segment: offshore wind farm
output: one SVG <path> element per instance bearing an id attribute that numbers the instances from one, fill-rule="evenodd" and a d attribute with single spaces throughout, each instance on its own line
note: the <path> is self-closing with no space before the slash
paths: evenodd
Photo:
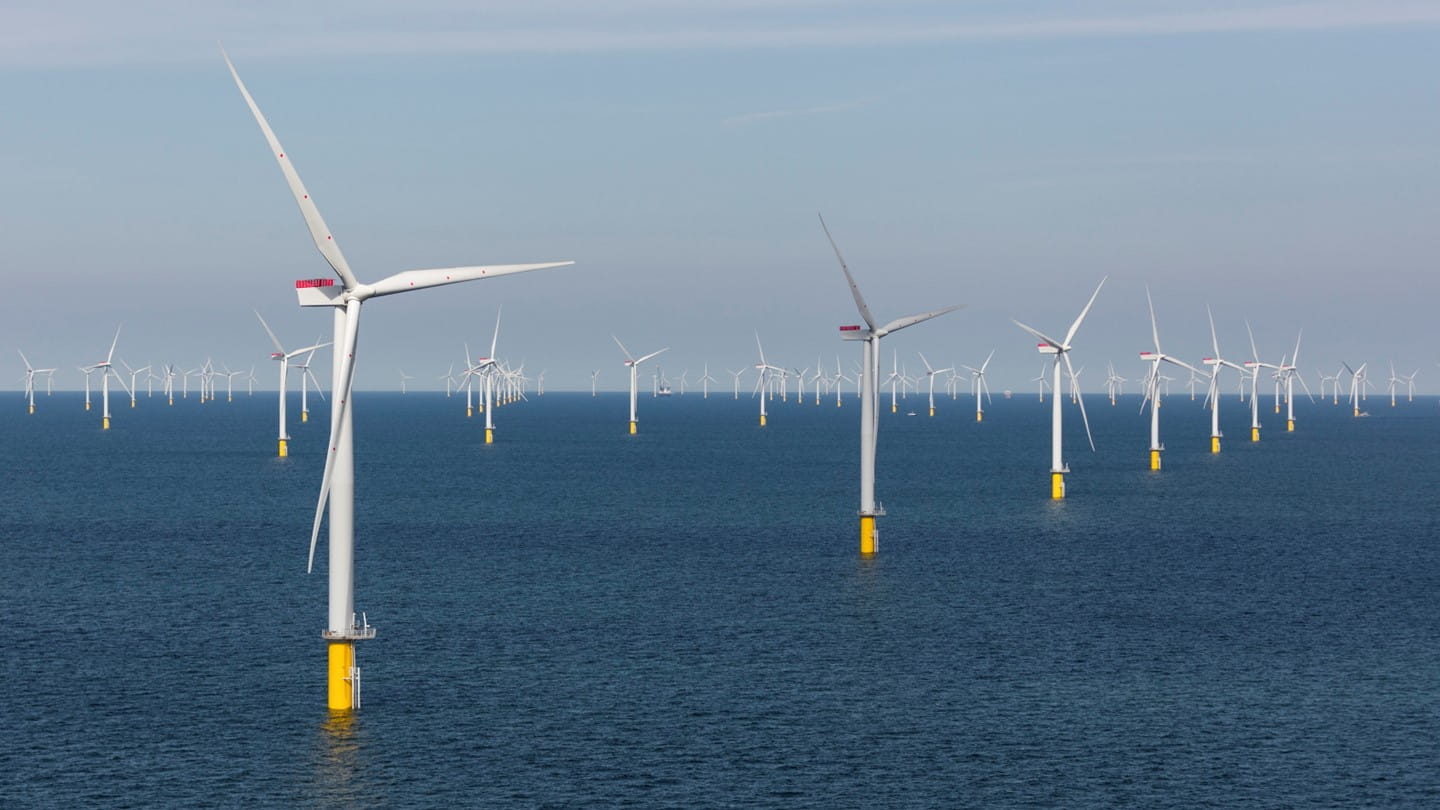
<path id="1" fill-rule="evenodd" d="M 0 55 L 0 87 L 23 113 L 1 138 L 13 183 L 2 259 L 15 269 L 0 315 L 5 484 L 0 490 L 1 803 L 7 806 L 409 805 L 552 806 L 1428 806 L 1440 793 L 1430 762 L 1440 731 L 1440 561 L 1431 491 L 1440 436 L 1433 260 L 1440 112 L 1426 104 L 1440 15 L 1386 0 L 1360 11 L 1313 4 L 1140 12 L 1110 0 L 1080 12 L 794 3 L 743 9 L 562 9 L 570 30 L 524 6 L 494 5 L 504 36 L 477 36 L 479 17 L 422 0 L 407 18 L 382 9 L 344 9 L 345 24 L 302 44 L 239 10 L 179 8 L 163 30 L 95 10 L 0 17 L 51 46 Z M 840 101 L 801 103 L 802 87 Z"/>

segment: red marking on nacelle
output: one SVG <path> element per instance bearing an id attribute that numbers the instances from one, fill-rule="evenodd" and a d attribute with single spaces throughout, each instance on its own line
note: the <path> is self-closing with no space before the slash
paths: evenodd
<path id="1" fill-rule="evenodd" d="M 850 331 L 858 331 L 861 327 L 858 325 L 848 325 L 844 326 L 840 326 L 839 330 L 843 332 Z"/>
<path id="2" fill-rule="evenodd" d="M 334 279 L 320 278 L 316 279 L 308 279 L 296 280 L 295 285 L 296 289 L 326 287 L 330 287 L 335 285 Z"/>

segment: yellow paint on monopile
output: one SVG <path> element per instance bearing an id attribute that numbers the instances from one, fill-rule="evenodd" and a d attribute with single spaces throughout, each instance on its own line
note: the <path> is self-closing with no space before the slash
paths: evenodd
<path id="1" fill-rule="evenodd" d="M 1065 496 L 1065 487 L 1063 473 L 1057 472 L 1052 472 L 1052 491 L 1051 495 L 1053 500 L 1062 500 Z"/>
<path id="2" fill-rule="evenodd" d="M 1252 427 L 1252 442 L 1260 442 L 1260 430 L 1256 427 Z"/>
<path id="3" fill-rule="evenodd" d="M 862 515 L 860 519 L 860 552 L 862 556 L 869 556 L 876 553 L 875 516 Z"/>
<path id="4" fill-rule="evenodd" d="M 35 409 L 34 408 L 33 404 L 30 404 L 28 410 L 29 414 L 33 414 Z"/>
<path id="5" fill-rule="evenodd" d="M 302 411 L 302 423 L 308 423 L 308 411 Z"/>
<path id="6" fill-rule="evenodd" d="M 765 414 L 761 414 L 759 420 L 759 424 L 761 427 L 765 427 L 767 423 L 767 418 Z"/>
<path id="7" fill-rule="evenodd" d="M 351 676 L 355 660 L 354 643 L 347 641 L 331 641 L 328 645 L 328 675 L 327 680 L 328 706 L 331 711 L 348 711 L 354 708 L 353 702 L 354 694 Z"/>
<path id="8" fill-rule="evenodd" d="M 279 448 L 278 453 L 279 457 L 283 458 L 288 456 L 288 444 L 286 439 L 279 439 Z"/>
<path id="9" fill-rule="evenodd" d="M 1216 454 L 1220 453 L 1221 445 L 1220 438 L 1217 436 L 1212 436 L 1211 449 L 1212 454 Z"/>
<path id="10" fill-rule="evenodd" d="M 136 401 L 132 399 L 130 402 L 132 409 L 136 407 Z"/>
<path id="11" fill-rule="evenodd" d="M 929 416 L 932 417 L 935 415 L 935 409 L 932 407 L 933 408 L 929 408 Z"/>
<path id="12" fill-rule="evenodd" d="M 976 422 L 983 422 L 983 412 L 977 410 L 976 417 Z"/>
<path id="13" fill-rule="evenodd" d="M 892 413 L 897 413 L 898 411 L 898 405 L 896 404 L 892 404 Z"/>
<path id="14" fill-rule="evenodd" d="M 493 429 L 487 428 L 485 432 L 485 442 L 487 445 L 493 443 Z"/>
<path id="15" fill-rule="evenodd" d="M 1287 432 L 1294 432 L 1294 421 L 1295 420 L 1291 419 L 1287 421 Z"/>
<path id="16" fill-rule="evenodd" d="M 1152 449 L 1150 452 L 1150 470 L 1155 471 L 1161 470 L 1161 454 L 1159 450 Z"/>
<path id="17" fill-rule="evenodd" d="M 629 433 L 634 436 L 637 432 L 637 423 L 634 421 L 630 421 L 629 426 Z"/>
<path id="18" fill-rule="evenodd" d="M 110 430 L 110 417 L 102 417 L 102 430 Z"/>
<path id="19" fill-rule="evenodd" d="M 87 411 L 91 410 L 91 403 L 87 401 L 85 404 L 85 410 Z M 1357 411 L 1357 416 L 1358 414 L 1358 409 Z"/>
<path id="20" fill-rule="evenodd" d="M 468 419 L 473 416 L 473 406 L 467 406 L 466 414 Z"/>

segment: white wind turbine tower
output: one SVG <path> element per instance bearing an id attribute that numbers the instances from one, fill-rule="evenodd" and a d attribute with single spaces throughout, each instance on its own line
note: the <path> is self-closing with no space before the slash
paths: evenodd
<path id="1" fill-rule="evenodd" d="M 1359 417 L 1361 413 L 1359 406 L 1365 385 L 1369 383 L 1366 375 L 1367 361 L 1354 370 L 1350 369 L 1349 364 L 1341 363 L 1351 375 L 1351 388 L 1349 397 L 1352 407 L 1353 416 Z"/>
<path id="2" fill-rule="evenodd" d="M 414 377 L 407 374 L 402 369 L 398 371 L 400 375 L 401 393 L 403 395 L 408 393 L 407 386 L 407 381 L 414 379 Z"/>
<path id="3" fill-rule="evenodd" d="M 859 313 L 866 326 L 840 326 L 841 339 L 863 341 L 863 367 L 860 376 L 861 397 L 860 436 L 860 554 L 868 557 L 878 552 L 878 533 L 875 519 L 885 514 L 883 507 L 876 502 L 874 491 L 877 442 L 879 393 L 877 384 L 880 340 L 889 334 L 958 309 L 959 305 L 897 319 L 883 325 L 877 325 L 822 217 L 820 221 L 844 274 Z"/>
<path id="4" fill-rule="evenodd" d="M 333 307 L 334 340 L 339 350 L 334 352 L 330 434 L 309 551 L 311 564 L 327 502 L 329 506 L 329 598 L 327 628 L 323 634 L 328 644 L 328 706 L 336 712 L 357 708 L 361 673 L 355 662 L 354 642 L 374 637 L 374 628 L 356 622 L 353 593 L 354 467 L 352 415 L 350 405 L 361 309 L 364 301 L 386 295 L 568 264 L 572 262 L 449 268 L 404 271 L 372 283 L 362 283 L 352 271 L 290 160 L 226 55 L 225 60 L 240 91 L 260 127 L 310 231 L 314 244 L 344 285 L 337 289 L 333 279 L 301 280 L 295 284 L 300 305 Z"/>
<path id="5" fill-rule="evenodd" d="M 325 398 L 323 391 L 319 385 L 318 380 L 313 373 L 310 366 L 314 353 L 318 348 L 330 345 L 329 343 L 321 343 L 307 354 L 302 362 L 290 364 L 292 368 L 300 371 L 301 381 L 301 423 L 308 423 L 308 390 L 307 381 L 317 392 L 323 402 Z"/>
<path id="6" fill-rule="evenodd" d="M 842 407 L 841 397 L 842 395 L 842 382 L 858 382 L 843 373 L 841 366 L 840 359 L 837 353 L 836 360 L 836 370 L 835 382 L 836 408 Z"/>
<path id="7" fill-rule="evenodd" d="M 1261 368 L 1269 368 L 1273 370 L 1278 370 L 1278 366 L 1260 361 L 1250 325 L 1246 319 L 1247 332 L 1252 346 L 1252 360 L 1244 363 L 1245 367 L 1251 370 L 1251 414 L 1252 418 L 1251 433 L 1252 442 L 1260 442 L 1260 423 L 1258 417 L 1258 400 L 1259 396 L 1258 377 Z"/>
<path id="8" fill-rule="evenodd" d="M 1046 374 L 1046 364 L 1042 362 L 1042 370 L 1036 378 L 1032 378 L 1031 382 L 1037 382 L 1039 399 L 1039 403 L 1043 404 L 1044 400 L 1044 394 L 1046 386 L 1050 384 Z"/>
<path id="9" fill-rule="evenodd" d="M 731 370 L 727 368 L 727 372 L 733 376 L 733 399 L 738 400 L 739 381 L 744 372 L 744 368 L 739 371 Z"/>
<path id="10" fill-rule="evenodd" d="M 106 430 L 110 429 L 110 413 L 108 397 L 109 386 L 108 381 L 112 374 L 120 385 L 125 388 L 124 380 L 113 366 L 112 361 L 120 330 L 118 326 L 116 333 L 106 359 L 89 367 L 101 372 L 102 403 L 102 429 Z M 87 410 L 89 405 L 88 400 L 88 374 L 87 377 Z"/>
<path id="11" fill-rule="evenodd" d="M 131 378 L 129 389 L 130 399 L 130 404 L 132 409 L 136 407 L 136 401 L 137 381 L 138 375 L 149 371 L 151 367 L 147 365 L 138 369 L 132 368 L 122 359 L 122 363 L 130 374 Z"/>
<path id="12" fill-rule="evenodd" d="M 933 417 L 935 412 L 934 401 L 934 391 L 935 375 L 947 372 L 951 372 L 955 369 L 951 367 L 939 369 L 934 369 L 922 353 L 918 353 L 920 358 L 926 369 L 928 384 L 928 403 L 929 407 L 928 416 Z"/>
<path id="13" fill-rule="evenodd" d="M 1150 318 L 1152 322 L 1152 335 L 1154 342 L 1154 351 L 1140 351 L 1140 358 L 1151 363 L 1145 399 L 1142 403 L 1142 408 L 1148 403 L 1151 410 L 1150 445 L 1150 471 L 1161 471 L 1161 453 L 1164 448 L 1159 439 L 1160 387 L 1160 366 L 1163 361 L 1189 370 L 1194 374 L 1199 372 L 1195 367 L 1177 358 L 1162 353 L 1158 336 L 1158 326 L 1150 292 L 1147 285 L 1146 289 Z"/>
<path id="14" fill-rule="evenodd" d="M 600 369 L 597 369 L 591 372 L 592 384 L 592 398 L 597 396 L 596 388 L 598 376 Z"/>
<path id="15" fill-rule="evenodd" d="M 85 394 L 84 403 L 86 412 L 91 410 L 91 374 L 96 370 L 95 367 L 77 367 L 78 370 L 85 374 Z"/>
<path id="16" fill-rule="evenodd" d="M 976 422 L 983 422 L 982 393 L 985 399 L 990 399 L 990 394 L 988 390 L 988 384 L 985 379 L 985 372 L 993 356 L 993 349 L 979 368 L 962 366 L 972 374 L 972 386 L 976 399 Z"/>
<path id="17" fill-rule="evenodd" d="M 780 375 L 780 380 L 782 388 L 782 403 L 784 399 L 784 377 L 785 371 L 781 368 L 771 365 L 766 361 L 760 339 L 757 330 L 756 335 L 757 348 L 759 355 L 759 362 L 755 366 L 759 375 L 756 388 L 759 393 L 759 426 L 764 428 L 767 424 L 766 402 L 767 384 L 771 382 L 776 374 Z"/>
<path id="18" fill-rule="evenodd" d="M 230 371 L 227 364 L 223 373 L 227 380 L 227 402 L 233 402 L 233 381 L 235 377 L 246 373 L 243 371 Z"/>
<path id="19" fill-rule="evenodd" d="M 498 342 L 498 336 L 503 308 L 497 307 L 497 319 L 488 356 L 480 358 L 473 370 L 477 374 L 483 375 L 483 410 L 486 422 L 485 429 L 485 445 L 493 444 L 494 430 L 493 418 L 495 407 L 494 390 L 493 386 L 498 367 L 496 357 Z"/>
<path id="20" fill-rule="evenodd" d="M 704 365 L 702 376 L 698 381 L 702 384 L 702 399 L 708 399 L 708 384 L 712 382 L 716 382 L 716 380 L 708 374 L 708 361 Z"/>
<path id="21" fill-rule="evenodd" d="M 1064 464 L 1062 454 L 1062 431 L 1061 360 L 1070 372 L 1073 387 L 1075 375 L 1069 356 L 1072 341 L 1079 327 L 1088 313 L 1105 281 L 1103 277 L 1094 293 L 1068 330 L 1063 340 L 1057 341 L 1018 321 L 1014 321 L 1020 328 L 1042 341 L 1038 348 L 1040 353 L 1054 356 L 1052 363 L 1052 463 L 1051 472 L 1052 484 L 1051 493 L 1052 499 L 1059 500 L 1065 497 L 1064 476 L 1070 469 Z M 1079 404 L 1092 453 L 1094 448 L 1082 397 L 1077 396 L 1075 401 Z"/>
<path id="22" fill-rule="evenodd" d="M 278 437 L 278 456 L 283 458 L 288 456 L 288 442 L 290 438 L 287 431 L 287 418 L 288 372 L 291 359 L 299 355 L 331 344 L 327 342 L 287 352 L 261 315 L 255 310 L 256 315 L 276 349 L 271 355 L 272 359 L 280 362 L 279 372 L 278 407 L 279 420 Z M 304 393 L 305 380 L 302 376 L 302 397 Z M 188 394 L 188 376 L 190 372 L 186 372 Z M 308 413 L 304 421 L 308 421 Z"/>
<path id="23" fill-rule="evenodd" d="M 626 357 L 625 365 L 629 368 L 630 381 L 629 398 L 630 408 L 629 433 L 634 436 L 637 432 L 638 370 L 640 364 L 668 350 L 667 347 L 643 356 L 635 360 L 616 336 L 611 335 Z"/>
<path id="24" fill-rule="evenodd" d="M 1390 375 L 1388 381 L 1388 392 L 1390 399 L 1390 404 L 1392 408 L 1396 407 L 1396 394 L 1397 386 L 1404 381 L 1396 374 L 1393 360 L 1389 362 L 1390 370 Z"/>
<path id="25" fill-rule="evenodd" d="M 1415 387 L 1414 379 L 1418 374 L 1418 367 L 1410 375 L 1402 376 L 1402 381 L 1407 385 L 1407 402 L 1413 402 L 1413 398 Z"/>

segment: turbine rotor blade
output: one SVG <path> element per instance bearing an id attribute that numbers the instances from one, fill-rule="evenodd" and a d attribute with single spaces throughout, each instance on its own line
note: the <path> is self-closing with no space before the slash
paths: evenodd
<path id="1" fill-rule="evenodd" d="M 888 335 L 899 330 L 954 311 L 963 307 L 963 304 L 924 313 L 899 318 L 883 326 L 877 331 L 880 336 Z"/>
<path id="2" fill-rule="evenodd" d="M 1083 394 L 1079 391 L 1077 385 L 1075 399 L 1080 408 L 1082 415 L 1082 421 L 1085 427 L 1087 435 L 1087 439 L 1093 452 L 1095 451 L 1092 434 L 1088 425 L 1088 419 L 1083 402 Z M 1073 381 L 1076 376 L 1071 363 L 1068 351 L 1061 355 L 1069 372 Z"/>
<path id="3" fill-rule="evenodd" d="M 320 527 L 328 500 L 338 448 L 339 435 L 348 410 L 355 365 L 355 357 L 361 301 L 352 297 L 346 305 L 344 342 L 341 355 L 336 358 L 341 370 L 335 400 L 332 404 L 332 414 L 326 461 L 312 529 L 312 535 L 307 566 L 307 574 L 313 570 L 313 563 Z"/>
<path id="4" fill-rule="evenodd" d="M 1100 291 L 1108 277 L 1106 275 L 1099 284 L 1084 308 L 1071 326 L 1066 335 L 1065 344 L 1067 347 L 1090 310 Z"/>
<path id="5" fill-rule="evenodd" d="M 875 322 L 861 293 L 843 258 L 821 215 L 816 214 L 819 218 L 827 238 L 830 243 L 850 287 L 855 302 L 862 318 L 871 330 L 875 330 Z"/>

